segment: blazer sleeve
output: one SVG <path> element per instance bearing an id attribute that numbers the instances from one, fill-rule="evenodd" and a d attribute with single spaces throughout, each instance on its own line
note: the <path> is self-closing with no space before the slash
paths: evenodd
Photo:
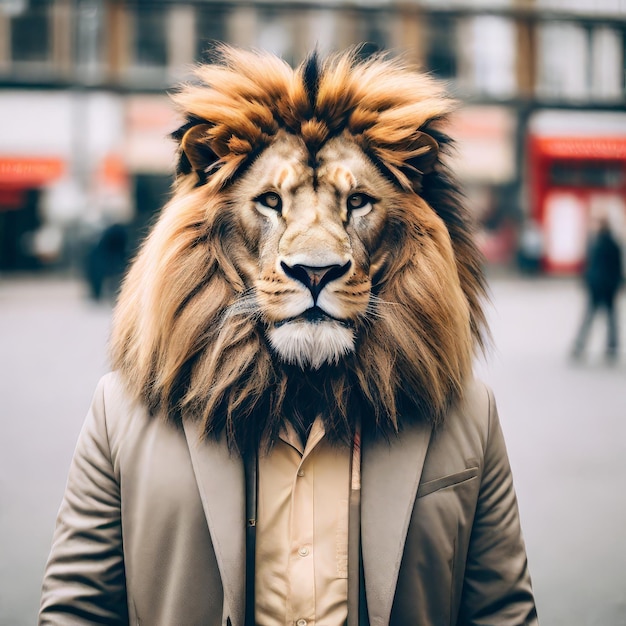
<path id="1" fill-rule="evenodd" d="M 113 468 L 107 431 L 104 392 L 106 377 L 99 383 L 89 412 L 79 437 L 69 473 L 65 494 L 60 508 L 51 551 L 45 570 L 39 621 L 39 625 L 126 624 L 128 620 L 122 540 L 119 482 Z"/>
<path id="2" fill-rule="evenodd" d="M 537 624 L 537 616 L 520 524 L 519 514 L 508 457 L 493 395 L 489 390 L 489 421 L 483 471 L 478 501 L 466 565 L 463 593 L 458 623 L 464 626 L 523 626 Z"/>

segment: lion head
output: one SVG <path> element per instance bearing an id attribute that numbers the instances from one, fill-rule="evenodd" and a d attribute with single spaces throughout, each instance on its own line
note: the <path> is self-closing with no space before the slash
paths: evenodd
<path id="1" fill-rule="evenodd" d="M 188 122 L 173 135 L 180 145 L 176 184 L 171 198 L 126 277 L 114 317 L 112 362 L 122 373 L 130 390 L 153 410 L 177 420 L 184 414 L 198 416 L 207 435 L 225 436 L 238 451 L 276 437 L 284 420 L 300 424 L 321 413 L 329 436 L 336 441 L 349 441 L 358 420 L 386 437 L 401 428 L 403 419 L 427 419 L 437 423 L 461 394 L 485 323 L 480 301 L 485 291 L 480 256 L 471 238 L 469 222 L 443 156 L 450 141 L 441 129 L 453 105 L 435 80 L 383 55 L 363 61 L 351 52 L 320 61 L 315 54 L 295 70 L 269 53 L 242 51 L 224 47 L 217 62 L 197 68 L 198 82 L 184 87 L 173 96 Z"/>

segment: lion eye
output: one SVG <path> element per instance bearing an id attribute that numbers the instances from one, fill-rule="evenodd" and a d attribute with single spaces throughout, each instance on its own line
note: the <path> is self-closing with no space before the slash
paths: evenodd
<path id="1" fill-rule="evenodd" d="M 255 202 L 258 208 L 262 213 L 262 209 L 270 209 L 276 212 L 280 212 L 282 208 L 282 202 L 281 198 L 277 193 L 273 192 L 267 192 L 256 198 Z"/>
<path id="2" fill-rule="evenodd" d="M 368 195 L 363 193 L 356 193 L 349 196 L 347 200 L 347 207 L 353 216 L 364 216 L 372 210 L 374 199 Z"/>

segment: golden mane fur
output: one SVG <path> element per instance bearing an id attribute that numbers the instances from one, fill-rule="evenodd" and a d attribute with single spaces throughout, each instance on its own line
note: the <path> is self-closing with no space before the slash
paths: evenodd
<path id="1" fill-rule="evenodd" d="M 298 422 L 307 410 L 324 413 L 327 431 L 337 442 L 350 439 L 358 415 L 366 427 L 386 437 L 400 430 L 404 419 L 426 419 L 438 424 L 461 394 L 486 322 L 480 304 L 485 291 L 480 256 L 471 237 L 470 223 L 444 158 L 449 141 L 441 128 L 453 106 L 436 80 L 384 55 L 360 61 L 354 53 L 336 55 L 320 63 L 314 55 L 295 70 L 268 53 L 223 48 L 218 62 L 197 68 L 197 82 L 182 88 L 173 97 L 188 121 L 174 137 L 180 142 L 178 173 L 173 195 L 126 276 L 115 313 L 112 340 L 112 364 L 121 371 L 132 394 L 176 422 L 188 415 L 202 421 L 206 436 L 225 436 L 233 449 L 242 451 L 264 439 L 272 442 L 285 418 Z M 394 189 L 397 199 L 380 243 L 383 260 L 372 279 L 370 313 L 358 322 L 356 348 L 338 363 L 307 371 L 280 361 L 267 343 L 262 317 L 254 306 L 248 269 L 255 263 L 259 245 L 241 230 L 229 191 L 280 131 L 300 137 L 311 153 L 342 133 L 354 140 Z"/>

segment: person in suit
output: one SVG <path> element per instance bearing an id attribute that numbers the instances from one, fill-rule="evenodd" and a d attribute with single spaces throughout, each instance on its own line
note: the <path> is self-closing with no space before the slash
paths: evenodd
<path id="1" fill-rule="evenodd" d="M 111 372 L 99 384 L 77 445 L 45 574 L 39 624 L 143 624 L 151 626 L 346 626 L 536 625 L 537 618 L 512 476 L 493 393 L 472 376 L 472 363 L 485 334 L 483 261 L 471 236 L 470 223 L 444 159 L 449 141 L 440 125 L 452 107 L 436 80 L 384 55 L 364 60 L 352 52 L 321 61 L 315 54 L 294 70 L 273 55 L 225 48 L 220 62 L 199 68 L 198 81 L 176 95 L 186 121 L 174 136 L 179 145 L 176 190 L 126 276 L 114 317 Z"/>

